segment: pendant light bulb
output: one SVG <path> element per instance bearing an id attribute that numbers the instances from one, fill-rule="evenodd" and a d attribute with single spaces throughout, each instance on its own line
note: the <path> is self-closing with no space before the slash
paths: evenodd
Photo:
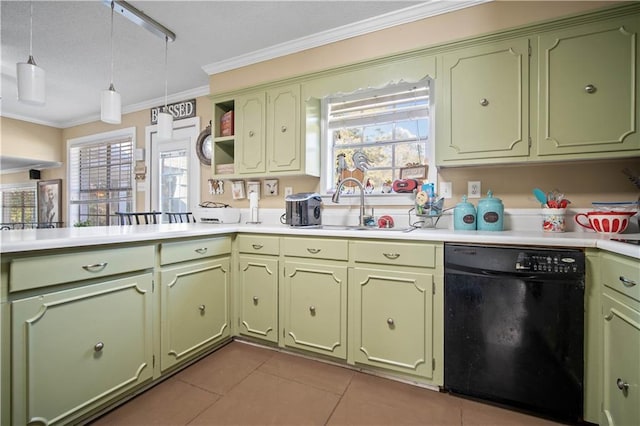
<path id="1" fill-rule="evenodd" d="M 31 2 L 30 7 L 30 40 L 29 55 L 28 62 L 17 63 L 17 80 L 18 100 L 29 104 L 38 105 L 44 105 L 46 99 L 45 80 L 46 74 L 43 68 L 37 66 L 32 54 L 33 28 L 33 5 Z"/>
<path id="2" fill-rule="evenodd" d="M 113 41 L 114 37 L 114 25 L 113 21 L 114 15 L 114 3 L 112 0 L 111 5 L 111 32 L 110 36 L 111 44 L 111 77 L 109 89 L 101 91 L 101 121 L 110 124 L 121 124 L 121 96 L 115 89 L 113 82 L 114 58 L 114 45 Z"/>
<path id="3" fill-rule="evenodd" d="M 167 75 L 168 38 L 169 37 L 165 36 L 165 101 L 163 111 L 158 113 L 157 126 L 157 139 L 160 141 L 169 141 L 173 139 L 173 115 L 169 111 L 167 104 L 167 83 L 168 80 Z"/>
<path id="4" fill-rule="evenodd" d="M 121 97 L 112 84 L 111 83 L 109 89 L 101 91 L 101 121 L 110 124 L 121 124 Z"/>

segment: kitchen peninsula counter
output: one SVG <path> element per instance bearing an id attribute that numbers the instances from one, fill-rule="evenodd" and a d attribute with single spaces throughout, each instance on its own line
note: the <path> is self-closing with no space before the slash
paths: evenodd
<path id="1" fill-rule="evenodd" d="M 418 241 L 437 241 L 477 244 L 531 245 L 537 246 L 556 247 L 597 248 L 640 259 L 640 246 L 612 240 L 606 236 L 589 232 L 548 233 L 541 231 L 456 231 L 445 229 L 416 229 L 408 232 L 399 230 L 369 230 L 325 229 L 298 227 L 290 227 L 286 225 L 220 224 L 198 224 L 170 224 L 127 226 L 83 227 L 7 231 L 0 233 L 0 253 L 4 254 L 57 249 L 108 245 L 126 243 L 149 242 L 191 237 L 200 237 L 238 233 L 248 233 L 302 235 L 324 237 L 361 238 Z M 639 239 L 640 234 L 621 234 L 616 237 Z"/>

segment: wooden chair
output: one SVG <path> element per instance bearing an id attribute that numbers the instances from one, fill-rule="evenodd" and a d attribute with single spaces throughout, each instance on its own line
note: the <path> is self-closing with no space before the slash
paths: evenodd
<path id="1" fill-rule="evenodd" d="M 192 212 L 164 212 L 168 217 L 170 223 L 196 223 L 196 218 L 194 217 Z"/>
<path id="2" fill-rule="evenodd" d="M 115 214 L 118 216 L 120 225 L 129 225 L 152 224 L 158 224 L 158 217 L 163 213 L 154 211 L 152 212 L 116 212 Z"/>

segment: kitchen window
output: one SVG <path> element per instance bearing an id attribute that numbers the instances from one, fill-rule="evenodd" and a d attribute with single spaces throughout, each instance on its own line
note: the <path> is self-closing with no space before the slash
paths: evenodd
<path id="1" fill-rule="evenodd" d="M 118 223 L 115 213 L 119 211 L 124 212 L 135 211 L 134 185 L 133 172 L 134 164 L 135 128 L 121 130 L 70 141 L 68 143 L 69 209 L 70 224 L 85 223 L 95 226 L 114 225 Z"/>
<path id="2" fill-rule="evenodd" d="M 27 227 L 33 227 L 37 225 L 37 190 L 35 184 L 27 183 L 29 184 L 15 184 L 4 186 L 0 189 L 2 203 L 1 208 L 1 220 L 0 229 L 21 229 Z"/>
<path id="3" fill-rule="evenodd" d="M 322 180 L 322 193 L 327 194 L 333 193 L 340 178 L 350 176 L 359 177 L 356 168 L 358 164 L 354 159 L 354 153 L 363 152 L 369 160 L 369 166 L 364 168 L 363 184 L 368 185 L 367 192 L 374 195 L 391 195 L 383 191 L 383 187 L 400 178 L 401 169 L 410 165 L 428 165 L 430 159 L 434 158 L 431 140 L 431 99 L 430 80 L 426 79 L 416 83 L 401 83 L 381 89 L 358 91 L 348 95 L 332 96 L 325 99 L 323 107 L 324 117 L 324 129 L 325 157 Z M 434 180 L 429 175 L 424 179 Z M 431 173 L 435 178 L 435 167 Z M 347 172 L 341 171 L 346 167 Z"/>

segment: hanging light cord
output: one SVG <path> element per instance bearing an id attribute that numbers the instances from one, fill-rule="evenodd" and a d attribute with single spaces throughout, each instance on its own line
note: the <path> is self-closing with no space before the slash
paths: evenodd
<path id="1" fill-rule="evenodd" d="M 30 37 L 29 54 L 29 58 L 27 62 L 28 63 L 32 65 L 36 65 L 34 58 L 33 60 L 32 49 L 33 29 L 33 2 L 30 2 Z"/>
<path id="2" fill-rule="evenodd" d="M 111 21 L 110 25 L 111 25 L 110 31 L 111 57 L 111 68 L 110 85 L 109 90 L 116 91 L 113 84 L 114 66 L 114 20 L 114 6 L 115 4 L 113 0 L 111 3 Z"/>
<path id="3" fill-rule="evenodd" d="M 168 59 L 167 61 L 168 55 L 168 36 L 165 36 L 165 106 L 165 111 L 163 112 L 168 112 L 167 109 L 168 83 Z"/>

